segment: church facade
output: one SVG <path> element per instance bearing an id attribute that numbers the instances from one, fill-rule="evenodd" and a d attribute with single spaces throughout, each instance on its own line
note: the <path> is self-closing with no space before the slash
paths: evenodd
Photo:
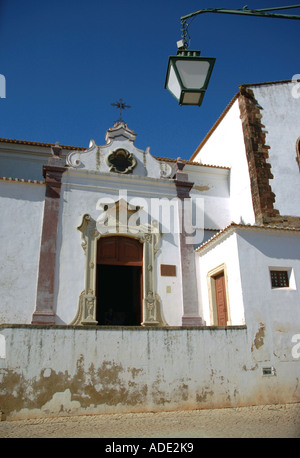
<path id="1" fill-rule="evenodd" d="M 228 186 L 229 168 L 196 164 L 179 160 L 175 161 L 152 157 L 149 150 L 141 151 L 134 144 L 136 134 L 121 121 L 106 132 L 106 145 L 98 146 L 92 140 L 88 149 L 68 152 L 64 158 L 63 148 L 58 145 L 51 146 L 51 153 L 42 167 L 44 180 L 34 170 L 25 172 L 38 179 L 36 183 L 31 179 L 3 178 L 2 185 L 7 199 L 11 199 L 4 232 L 8 238 L 12 221 L 20 220 L 14 227 L 23 230 L 24 237 L 18 238 L 22 248 L 3 240 L 8 259 L 17 262 L 10 272 L 5 266 L 6 275 L 11 278 L 16 267 L 20 276 L 20 264 L 24 269 L 23 275 L 26 285 L 16 282 L 14 288 L 7 280 L 6 305 L 2 309 L 2 321 L 18 323 L 80 325 L 104 325 L 108 311 L 117 315 L 119 324 L 139 326 L 199 326 L 204 324 L 199 306 L 196 276 L 195 247 L 215 231 L 205 231 L 204 225 L 221 228 L 230 222 Z M 36 167 L 37 158 L 26 157 L 29 145 L 25 145 L 26 151 L 16 159 L 15 152 L 11 150 L 7 162 L 22 174 L 27 165 Z M 15 305 L 13 309 L 9 306 L 13 296 Z M 24 243 L 27 238 L 31 240 L 30 244 Z"/>
<path id="2" fill-rule="evenodd" d="M 137 135 L 123 122 L 118 122 L 106 132 L 105 145 L 98 145 L 92 139 L 88 149 L 5 139 L 0 139 L 1 173 L 0 187 L 2 215 L 1 234 L 1 253 L 0 360 L 3 380 L 20 366 L 9 364 L 9 348 L 13 349 L 12 338 L 28 343 L 30 330 L 43 330 L 43 351 L 47 353 L 46 344 L 52 333 L 73 331 L 89 330 L 114 341 L 127 330 L 128 347 L 141 338 L 143 329 L 152 333 L 152 345 L 157 345 L 156 354 L 169 352 L 174 333 L 195 339 L 189 353 L 181 356 L 175 350 L 171 359 L 174 365 L 186 357 L 190 366 L 176 375 L 186 389 L 179 401 L 169 401 L 168 408 L 191 408 L 271 402 L 299 402 L 300 326 L 300 117 L 299 99 L 293 95 L 291 81 L 242 86 L 189 161 L 152 157 L 149 148 L 142 150 L 135 145 Z M 226 367 L 218 359 L 220 344 L 223 352 L 241 352 L 237 363 L 232 358 L 230 370 L 239 381 L 240 396 L 227 395 L 233 383 Z M 220 380 L 227 375 L 228 388 L 210 390 L 206 376 L 219 372 Z M 204 339 L 202 349 L 210 361 L 199 375 L 196 368 L 199 349 L 196 338 Z M 146 400 L 141 394 L 148 382 L 140 379 L 138 408 L 143 404 L 152 409 L 165 403 Z M 79 396 L 75 400 L 67 382 L 59 390 L 78 411 Z M 109 348 L 100 363 L 120 364 L 124 355 L 109 354 Z M 166 367 L 163 380 L 174 385 L 174 373 Z M 19 415 L 16 405 L 4 402 L 4 410 Z M 38 370 L 28 368 L 27 381 L 37 377 Z M 42 375 L 59 373 L 49 363 Z M 184 377 L 195 370 L 194 381 L 189 383 Z M 98 412 L 94 398 L 91 409 L 84 412 Z M 252 375 L 251 383 L 245 380 L 245 373 Z M 86 353 L 83 349 L 77 356 L 78 361 Z M 127 362 L 131 368 L 139 363 Z M 28 413 L 28 404 L 21 407 Z"/>

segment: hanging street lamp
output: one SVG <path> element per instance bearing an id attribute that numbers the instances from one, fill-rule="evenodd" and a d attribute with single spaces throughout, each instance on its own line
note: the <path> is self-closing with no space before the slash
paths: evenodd
<path id="1" fill-rule="evenodd" d="M 179 102 L 179 105 L 190 105 L 201 106 L 212 72 L 216 59 L 212 57 L 200 57 L 200 51 L 194 51 L 188 50 L 188 27 L 187 20 L 197 15 L 204 13 L 213 13 L 234 14 L 263 17 L 293 19 L 300 19 L 300 15 L 292 15 L 268 13 L 270 11 L 294 8 L 300 8 L 300 4 L 292 6 L 279 7 L 254 10 L 250 9 L 246 6 L 242 9 L 235 10 L 219 8 L 215 8 L 203 9 L 182 17 L 181 22 L 182 40 L 177 42 L 178 51 L 176 56 L 169 57 L 165 86 Z"/>
<path id="2" fill-rule="evenodd" d="M 179 49 L 176 56 L 170 56 L 169 60 L 165 86 L 175 97 L 178 101 L 180 105 L 201 105 L 207 88 L 214 65 L 216 59 L 214 58 L 200 57 L 200 51 L 192 51 L 184 49 Z"/>

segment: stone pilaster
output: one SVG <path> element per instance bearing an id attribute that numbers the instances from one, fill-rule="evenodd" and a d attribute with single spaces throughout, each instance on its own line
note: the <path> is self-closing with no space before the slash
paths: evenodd
<path id="1" fill-rule="evenodd" d="M 191 215 L 186 215 L 186 211 L 189 211 L 191 207 L 185 204 L 186 199 L 190 199 L 190 191 L 193 187 L 194 183 L 188 181 L 188 174 L 183 171 L 185 165 L 181 160 L 177 160 L 175 168 L 174 182 L 176 187 L 177 196 L 180 200 L 181 205 L 179 205 L 179 216 L 181 223 L 181 230 L 179 235 L 179 239 L 181 260 L 182 286 L 182 297 L 183 307 L 182 326 L 200 326 L 203 324 L 202 319 L 199 315 L 197 288 L 194 244 L 190 243 L 190 234 L 186 234 L 185 229 L 184 218 L 187 216 L 190 222 L 192 220 Z"/>
<path id="2" fill-rule="evenodd" d="M 55 324 L 54 301 L 55 279 L 57 240 L 57 232 L 58 226 L 62 173 L 66 170 L 62 163 L 61 154 L 62 150 L 57 143 L 52 149 L 52 156 L 48 159 L 48 164 L 43 167 L 43 173 L 45 180 L 46 186 L 43 221 L 42 230 L 40 255 L 38 277 L 36 304 L 36 308 L 33 314 L 32 321 L 33 324 Z"/>

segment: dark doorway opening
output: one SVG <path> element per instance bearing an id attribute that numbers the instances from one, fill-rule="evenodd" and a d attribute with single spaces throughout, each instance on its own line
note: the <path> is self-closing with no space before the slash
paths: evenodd
<path id="1" fill-rule="evenodd" d="M 97 266 L 97 314 L 96 318 L 99 325 L 140 326 L 142 319 L 141 307 L 142 289 L 142 266 L 136 266 L 112 265 L 99 264 Z"/>
<path id="2" fill-rule="evenodd" d="M 140 326 L 143 320 L 142 313 L 142 296 L 143 292 L 142 279 L 143 245 L 137 240 L 133 238 L 124 236 L 108 236 L 99 238 L 97 249 L 97 303 L 96 318 L 99 325 Z"/>

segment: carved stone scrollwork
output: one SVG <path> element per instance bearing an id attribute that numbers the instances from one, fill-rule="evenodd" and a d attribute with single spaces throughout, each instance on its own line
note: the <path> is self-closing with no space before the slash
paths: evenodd
<path id="1" fill-rule="evenodd" d="M 84 306 L 83 310 L 84 314 L 84 318 L 82 320 L 82 324 L 87 325 L 95 325 L 97 324 L 97 320 L 95 319 L 96 313 L 96 296 L 92 295 L 84 295 Z"/>
<path id="2" fill-rule="evenodd" d="M 143 234 L 141 238 L 143 242 L 151 243 L 152 241 L 152 235 L 150 234 L 145 233 L 147 234 Z"/>
<path id="3" fill-rule="evenodd" d="M 167 324 L 163 318 L 161 312 L 160 302 L 159 297 L 157 293 L 154 294 L 153 291 L 148 291 L 148 292 L 144 301 L 144 317 L 143 326 L 166 326 Z"/>
<path id="4" fill-rule="evenodd" d="M 152 322 L 156 321 L 155 312 L 155 300 L 154 295 L 152 291 L 148 291 L 147 295 L 146 296 L 146 301 L 147 317 L 147 321 L 151 321 Z"/>
<path id="5" fill-rule="evenodd" d="M 74 151 L 69 154 L 66 159 L 66 164 L 71 167 L 78 168 L 81 164 L 80 156 L 80 152 L 78 151 Z"/>
<path id="6" fill-rule="evenodd" d="M 163 178 L 169 178 L 172 174 L 173 171 L 171 166 L 165 162 L 161 162 L 160 165 L 160 176 Z"/>

